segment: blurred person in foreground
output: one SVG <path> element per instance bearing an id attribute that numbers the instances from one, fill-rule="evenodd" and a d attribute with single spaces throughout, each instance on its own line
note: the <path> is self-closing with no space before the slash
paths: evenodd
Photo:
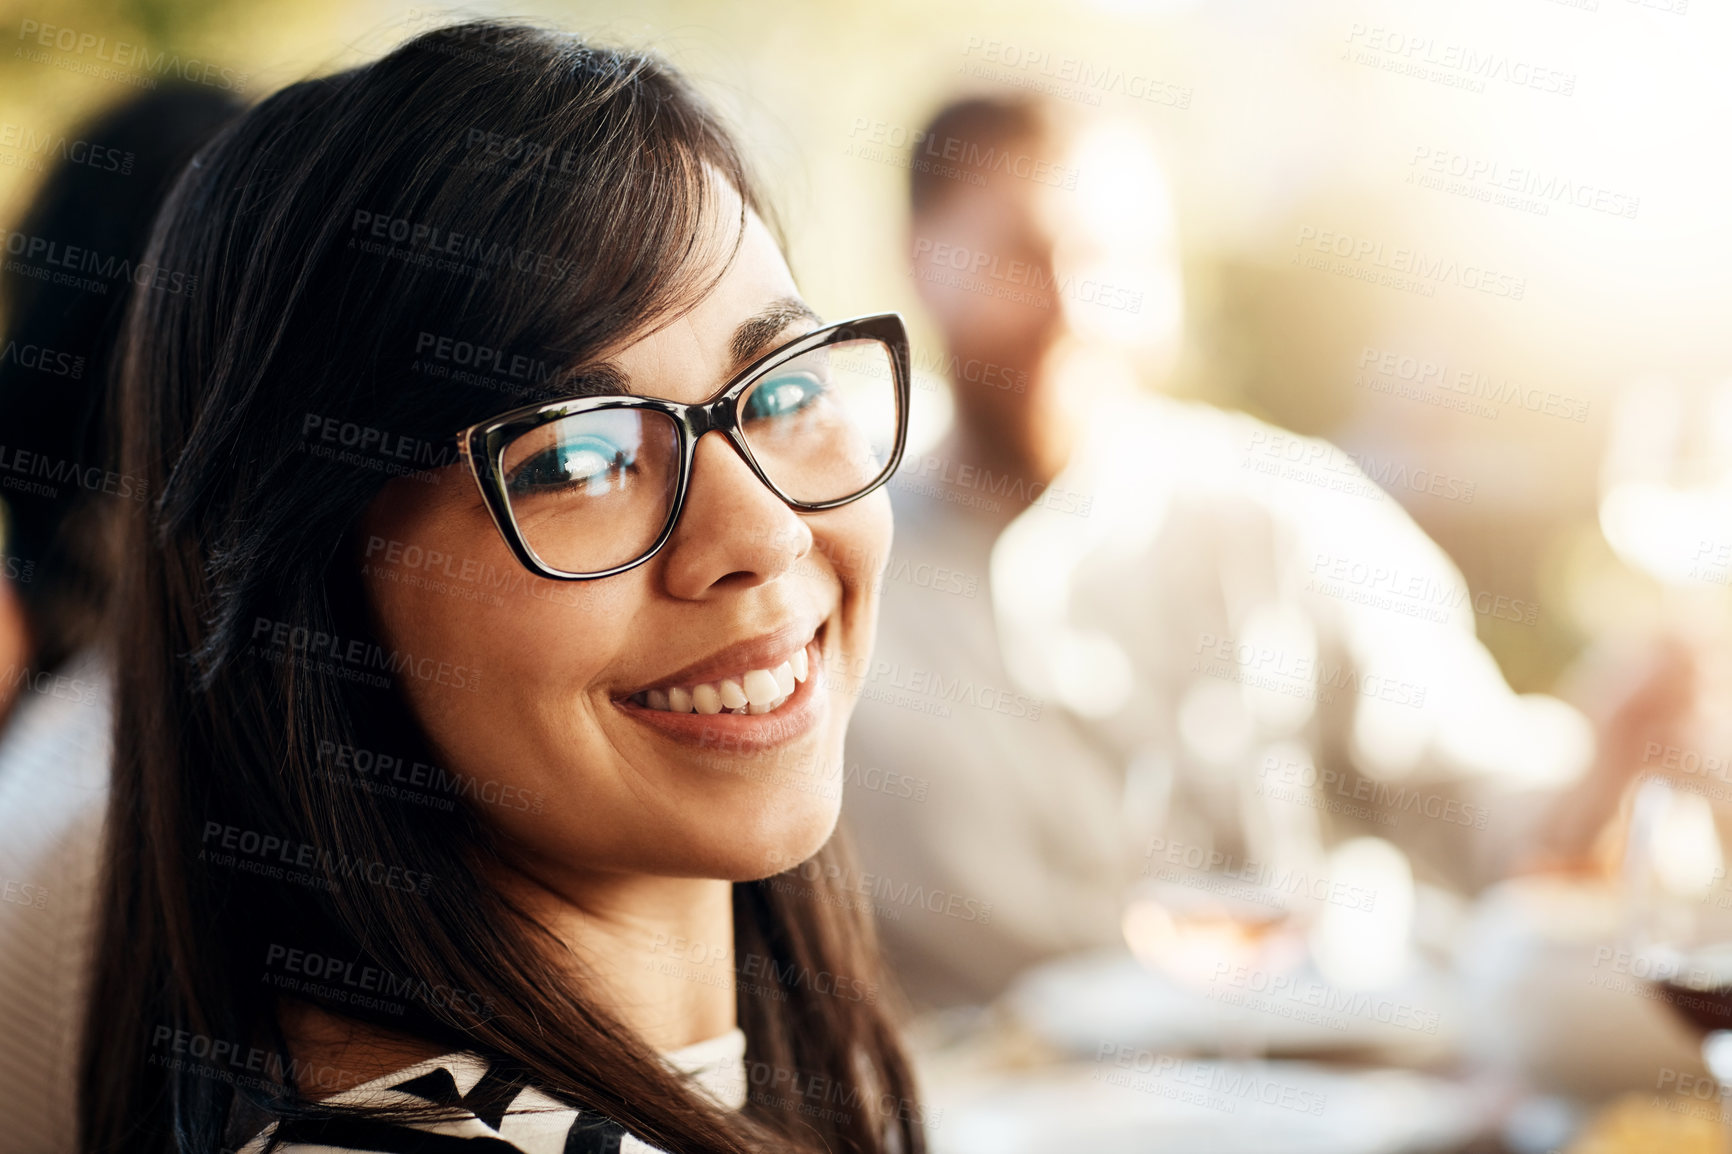
<path id="1" fill-rule="evenodd" d="M 143 259 L 151 220 L 171 181 L 195 150 L 240 108 L 233 98 L 215 89 L 175 84 L 133 99 L 84 125 L 63 131 L 31 127 L 22 144 L 30 155 L 53 161 L 23 221 L 12 231 L 0 287 L 4 294 L 4 345 L 0 355 L 0 554 L 0 990 L 0 1116 L 6 1150 L 71 1150 L 76 1041 L 87 982 L 98 843 L 109 779 L 111 654 L 106 645 L 105 612 L 115 567 L 114 530 L 120 503 L 148 496 L 107 464 L 105 441 L 109 363 L 131 284 L 155 275 Z"/>
<path id="2" fill-rule="evenodd" d="M 911 171 L 911 277 L 943 336 L 955 418 L 941 443 L 910 454 L 893 486 L 898 529 L 886 580 L 877 659 L 848 742 L 848 805 L 874 895 L 920 895 L 884 922 L 885 941 L 912 996 L 930 1006 L 990 1001 L 1026 968 L 1076 951 L 1120 946 L 1127 888 L 1141 871 L 1164 872 L 1203 892 L 1222 879 L 1278 902 L 1329 890 L 1330 847 L 1365 834 L 1396 844 L 1419 884 L 1470 894 L 1535 854 L 1575 855 L 1584 847 L 1535 841 L 1555 789 L 1590 772 L 1596 736 L 1581 714 L 1553 697 L 1514 694 L 1474 632 L 1475 603 L 1448 556 L 1342 450 L 1239 414 L 1155 394 L 1178 346 L 1183 303 L 1168 198 L 1152 153 L 1132 131 L 1082 125 L 1047 101 L 1021 95 L 964 99 L 943 109 L 917 139 Z"/>

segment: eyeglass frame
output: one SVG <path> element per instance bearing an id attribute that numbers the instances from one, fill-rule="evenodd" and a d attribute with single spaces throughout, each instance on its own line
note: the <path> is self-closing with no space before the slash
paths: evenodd
<path id="1" fill-rule="evenodd" d="M 767 352 L 740 371 L 706 402 L 684 403 L 634 393 L 558 398 L 513 409 L 455 433 L 459 455 L 466 461 L 496 527 L 518 560 L 534 574 L 557 581 L 596 580 L 626 572 L 650 560 L 667 544 L 684 511 L 698 441 L 707 433 L 720 431 L 766 488 L 797 512 L 819 512 L 857 502 L 886 483 L 898 468 L 905 450 L 909 423 L 911 356 L 905 324 L 898 312 L 853 317 L 824 326 Z M 649 410 L 671 417 L 679 440 L 679 469 L 669 515 L 653 544 L 637 558 L 606 569 L 583 573 L 559 569 L 546 563 L 528 543 L 513 512 L 503 466 L 504 451 L 517 438 L 555 421 L 589 412 L 616 408 Z M 897 406 L 897 426 L 894 446 L 882 471 L 870 484 L 849 496 L 824 502 L 802 502 L 791 497 L 772 481 L 751 451 L 740 426 L 738 399 L 766 373 L 801 355 L 834 344 L 860 339 L 875 339 L 888 348 Z"/>

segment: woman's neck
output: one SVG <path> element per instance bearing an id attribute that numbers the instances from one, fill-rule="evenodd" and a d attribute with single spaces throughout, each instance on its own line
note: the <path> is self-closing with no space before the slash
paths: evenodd
<path id="1" fill-rule="evenodd" d="M 556 888 L 520 874 L 518 884 L 508 883 L 508 893 L 568 948 L 577 964 L 574 972 L 597 986 L 590 995 L 658 1051 L 676 1049 L 723 1034 L 736 1025 L 734 932 L 731 882 L 717 879 L 611 875 L 564 882 Z"/>
<path id="2" fill-rule="evenodd" d="M 570 953 L 548 961 L 583 984 L 583 994 L 635 1032 L 652 1049 L 667 1052 L 723 1034 L 737 1025 L 734 980 L 739 967 L 734 951 L 731 883 L 724 880 L 617 875 L 554 887 L 515 871 L 499 880 L 510 898 L 547 928 Z M 342 1016 L 310 1003 L 283 998 L 277 1015 L 291 1053 L 304 1068 L 321 1071 L 317 1085 L 302 1085 L 303 1093 L 322 1098 L 448 1052 L 450 1048 Z"/>

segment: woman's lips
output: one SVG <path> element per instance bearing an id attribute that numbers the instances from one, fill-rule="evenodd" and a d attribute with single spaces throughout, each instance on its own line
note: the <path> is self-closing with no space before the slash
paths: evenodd
<path id="1" fill-rule="evenodd" d="M 627 698 L 613 701 L 627 716 L 680 743 L 725 753 L 747 753 L 773 748 L 793 740 L 812 730 L 828 711 L 828 695 L 820 690 L 824 629 L 805 646 L 809 672 L 780 706 L 768 713 L 683 713 L 654 709 Z"/>

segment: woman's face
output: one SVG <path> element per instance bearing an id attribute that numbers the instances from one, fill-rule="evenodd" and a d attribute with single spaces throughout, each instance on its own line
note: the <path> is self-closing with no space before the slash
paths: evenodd
<path id="1" fill-rule="evenodd" d="M 742 880 L 765 876 L 811 855 L 828 839 L 840 806 L 842 740 L 854 697 L 840 674 L 865 666 L 873 634 L 878 573 L 891 541 L 889 502 L 883 490 L 831 512 L 799 515 L 766 489 L 723 436 L 707 435 L 697 444 L 688 498 L 671 538 L 655 558 L 625 573 L 593 581 L 557 582 L 529 574 L 508 550 L 463 464 L 440 470 L 438 485 L 405 478 L 390 483 L 362 518 L 363 577 L 382 643 L 388 650 L 443 662 L 448 675 L 398 679 L 444 772 L 464 775 L 464 796 L 519 849 L 518 866 L 554 888 L 597 875 L 641 874 Z M 752 216 L 735 260 L 711 293 L 681 319 L 610 357 L 635 392 L 689 403 L 705 400 L 759 354 L 819 325 L 804 312 L 787 266 L 767 230 Z M 803 652 L 808 674 L 784 703 L 767 714 L 676 712 L 646 706 L 647 694 L 745 683 L 752 671 L 798 670 Z M 711 251 L 727 252 L 736 228 L 724 204 Z"/>

